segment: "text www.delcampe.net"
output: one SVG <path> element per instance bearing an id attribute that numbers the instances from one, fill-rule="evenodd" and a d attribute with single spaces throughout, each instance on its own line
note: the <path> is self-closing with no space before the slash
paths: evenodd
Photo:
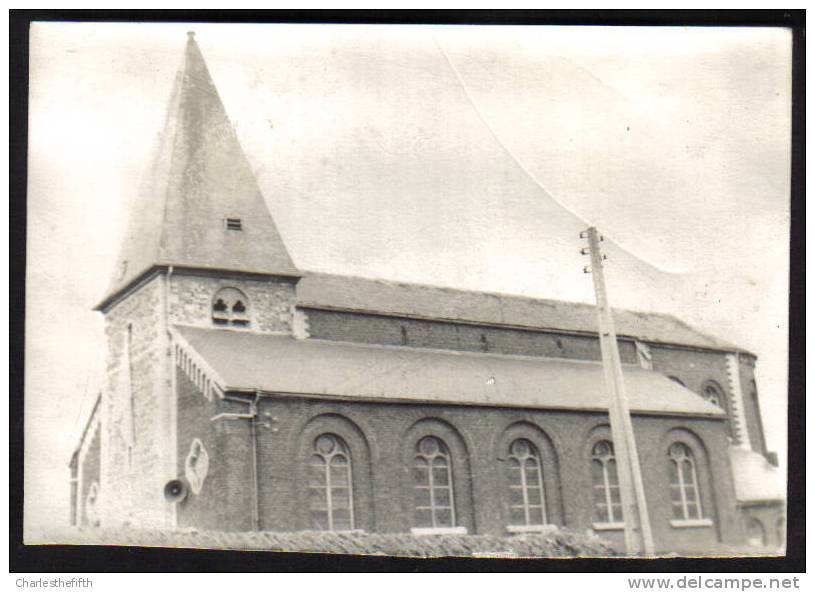
<path id="1" fill-rule="evenodd" d="M 628 578 L 628 589 L 656 590 L 675 589 L 683 590 L 708 589 L 746 590 L 757 589 L 800 589 L 800 577 L 789 578 L 731 577 L 717 577 L 698 575 L 669 578 Z"/>

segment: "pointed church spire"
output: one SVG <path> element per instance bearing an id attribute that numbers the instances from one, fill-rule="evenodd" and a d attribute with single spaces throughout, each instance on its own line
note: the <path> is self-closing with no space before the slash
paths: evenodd
<path id="1" fill-rule="evenodd" d="M 109 290 L 97 309 L 104 309 L 134 282 L 153 269 L 167 266 L 299 277 L 266 205 L 248 161 L 242 150 L 194 36 L 194 32 L 188 32 L 184 61 L 177 75 L 158 149 L 130 215 L 130 223 Z"/>

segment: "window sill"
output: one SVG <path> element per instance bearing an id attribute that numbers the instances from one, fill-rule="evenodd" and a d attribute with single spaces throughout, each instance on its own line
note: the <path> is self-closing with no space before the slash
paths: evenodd
<path id="1" fill-rule="evenodd" d="M 547 533 L 557 531 L 557 525 L 548 524 L 546 525 L 509 525 L 506 527 L 506 531 L 511 534 L 536 533 Z"/>
<path id="2" fill-rule="evenodd" d="M 591 524 L 593 529 L 599 531 L 624 530 L 625 526 L 625 522 L 612 522 L 614 523 L 606 522 L 595 522 Z"/>
<path id="3" fill-rule="evenodd" d="M 466 527 L 425 527 L 423 528 L 411 528 L 410 533 L 417 536 L 440 535 L 460 535 L 467 534 L 467 530 Z"/>
<path id="4" fill-rule="evenodd" d="M 675 528 L 684 528 L 705 527 L 709 527 L 713 526 L 712 520 L 708 518 L 703 518 L 701 519 L 694 519 L 670 520 L 670 525 Z"/>

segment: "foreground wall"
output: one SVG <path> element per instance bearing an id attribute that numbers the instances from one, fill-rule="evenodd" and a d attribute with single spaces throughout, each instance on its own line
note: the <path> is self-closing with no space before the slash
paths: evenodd
<path id="1" fill-rule="evenodd" d="M 591 448 L 598 440 L 610 438 L 606 417 L 598 414 L 462 407 L 338 402 L 309 398 L 261 398 L 256 425 L 257 448 L 258 526 L 261 530 L 286 531 L 314 529 L 309 512 L 309 465 L 316 438 L 322 434 L 337 434 L 346 444 L 352 461 L 354 529 L 388 533 L 409 532 L 413 526 L 414 494 L 411 471 L 416 443 L 427 434 L 443 439 L 451 454 L 457 526 L 466 528 L 468 533 L 507 534 L 509 524 L 509 485 L 505 470 L 509 444 L 518 437 L 528 439 L 540 450 L 548 522 L 579 531 L 591 530 L 595 523 L 591 468 Z M 659 551 L 711 551 L 744 543 L 743 527 L 736 510 L 723 421 L 656 417 L 634 417 L 653 531 Z M 179 525 L 247 531 L 254 501 L 252 435 L 248 420 L 206 420 L 207 413 L 216 412 L 225 402 L 199 403 L 198 419 L 179 432 L 179 456 L 198 437 L 208 449 L 209 475 L 200 492 L 178 506 Z M 683 442 L 695 455 L 704 519 L 697 524 L 672 524 L 667 450 L 673 442 Z M 598 533 L 622 546 L 622 530 L 598 525 Z M 195 389 L 181 378 L 180 385 L 193 398 Z"/>

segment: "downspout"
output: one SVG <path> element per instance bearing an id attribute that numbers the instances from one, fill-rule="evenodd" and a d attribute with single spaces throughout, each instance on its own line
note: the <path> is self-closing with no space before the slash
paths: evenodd
<path id="1" fill-rule="evenodd" d="M 169 409 L 166 408 L 169 432 L 169 443 L 168 478 L 172 479 L 178 470 L 178 455 L 177 422 L 178 415 L 177 402 L 177 388 L 175 375 L 176 365 L 172 336 L 170 332 L 169 313 L 170 309 L 169 302 L 171 289 L 170 284 L 174 269 L 172 265 L 168 267 L 164 282 L 164 296 L 163 300 L 164 316 L 164 327 L 167 337 L 167 341 L 170 353 L 169 369 L 165 364 L 165 369 L 168 370 L 170 387 L 170 396 L 163 398 L 168 401 Z M 177 504 L 171 504 L 169 512 L 170 527 L 176 528 L 178 524 L 178 511 Z"/>
<path id="2" fill-rule="evenodd" d="M 252 508 L 253 527 L 255 531 L 260 531 L 259 500 L 258 458 L 256 425 L 257 421 L 257 404 L 260 397 L 259 391 L 256 391 L 255 398 L 250 404 L 250 410 L 251 418 L 249 419 L 250 443 L 252 454 L 253 503 Z"/>
<path id="3" fill-rule="evenodd" d="M 256 391 L 254 399 L 249 404 L 249 413 L 221 413 L 211 419 L 245 419 L 249 421 L 250 442 L 250 446 L 252 454 L 252 490 L 253 494 L 252 505 L 252 518 L 253 530 L 260 531 L 259 502 L 258 453 L 256 423 L 257 417 L 257 405 L 261 395 L 260 391 Z M 243 403 L 243 400 L 230 398 L 225 396 L 224 399 L 230 401 Z"/>
<path id="4" fill-rule="evenodd" d="M 168 325 L 169 323 L 169 305 L 170 285 L 170 281 L 173 274 L 174 268 L 171 264 L 168 268 L 166 277 L 165 286 L 165 297 L 164 302 L 165 324 Z"/>

